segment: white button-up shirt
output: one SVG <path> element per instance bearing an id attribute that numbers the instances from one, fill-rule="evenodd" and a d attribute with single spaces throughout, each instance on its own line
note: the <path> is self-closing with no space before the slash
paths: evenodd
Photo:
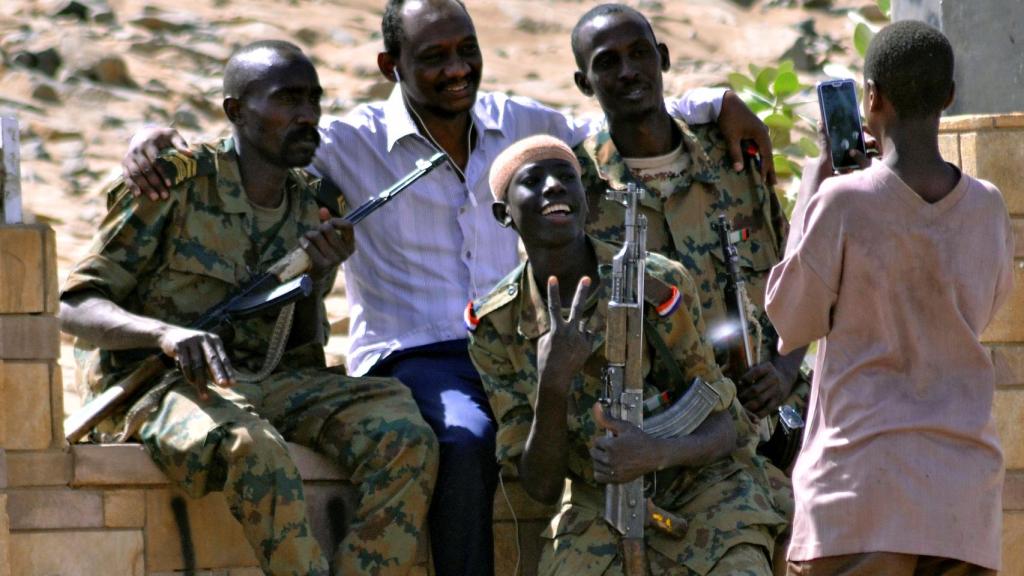
<path id="1" fill-rule="evenodd" d="M 343 264 L 351 322 L 347 366 L 349 373 L 360 376 L 392 351 L 467 337 L 462 314 L 469 300 L 483 295 L 518 264 L 518 237 L 513 230 L 499 226 L 492 216 L 488 175 L 493 159 L 511 143 L 534 134 L 548 133 L 576 146 L 596 127 L 593 121 L 577 121 L 529 99 L 481 92 L 472 111 L 477 137 L 465 170 L 465 183 L 449 164 L 441 165 L 356 227 L 356 252 Z M 429 140 L 420 133 L 403 102 L 398 85 L 387 101 L 361 105 L 342 118 L 325 116 L 320 123 L 322 142 L 310 169 L 340 187 L 349 210 L 357 207 L 415 168 L 415 160 L 428 157 L 437 152 Z M 724 90 L 702 89 L 668 105 L 690 123 L 705 123 L 717 118 Z"/>

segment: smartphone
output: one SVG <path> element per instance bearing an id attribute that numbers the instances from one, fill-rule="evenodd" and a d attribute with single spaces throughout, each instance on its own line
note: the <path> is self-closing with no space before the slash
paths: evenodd
<path id="1" fill-rule="evenodd" d="M 821 115 L 826 131 L 831 150 L 832 167 L 837 171 L 847 168 L 856 168 L 858 165 L 848 152 L 855 149 L 866 155 L 865 145 L 854 81 L 850 79 L 822 81 L 816 86 Z"/>

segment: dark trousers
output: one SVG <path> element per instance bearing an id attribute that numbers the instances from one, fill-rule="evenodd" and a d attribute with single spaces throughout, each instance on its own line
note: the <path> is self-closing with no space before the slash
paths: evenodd
<path id="1" fill-rule="evenodd" d="M 395 377 L 409 387 L 424 419 L 436 434 L 441 449 L 436 485 L 428 517 L 432 554 L 436 576 L 488 576 L 494 573 L 492 522 L 492 508 L 497 479 L 495 448 L 496 424 L 478 374 L 469 357 L 467 340 L 454 340 L 398 351 L 374 366 L 369 375 Z"/>

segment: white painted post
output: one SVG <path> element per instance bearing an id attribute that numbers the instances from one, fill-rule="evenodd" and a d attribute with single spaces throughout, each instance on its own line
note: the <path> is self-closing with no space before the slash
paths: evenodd
<path id="1" fill-rule="evenodd" d="M 0 120 L 0 149 L 3 161 L 0 171 L 0 212 L 3 224 L 18 224 L 23 222 L 21 194 L 19 131 L 17 118 L 13 116 L 2 116 Z"/>

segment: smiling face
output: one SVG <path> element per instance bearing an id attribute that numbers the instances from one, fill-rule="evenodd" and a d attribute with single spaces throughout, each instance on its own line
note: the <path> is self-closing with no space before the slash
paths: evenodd
<path id="1" fill-rule="evenodd" d="M 587 215 L 587 207 L 585 195 L 579 174 L 574 165 L 564 159 L 550 158 L 524 164 L 515 172 L 509 184 L 505 203 L 507 214 L 528 248 L 532 246 L 557 246 L 576 240 L 584 235 L 584 226 Z"/>
<path id="2" fill-rule="evenodd" d="M 231 104 L 225 103 L 225 107 L 235 128 L 236 137 L 242 141 L 242 149 L 256 151 L 265 162 L 284 168 L 307 166 L 311 162 L 320 141 L 317 125 L 320 117 L 320 100 L 323 92 L 313 65 L 306 59 L 285 59 L 273 54 L 243 95 Z"/>
<path id="3" fill-rule="evenodd" d="M 577 41 L 574 47 L 583 69 L 577 71 L 575 79 L 579 90 L 589 96 L 596 96 L 606 115 L 611 119 L 639 117 L 656 112 L 664 106 L 662 92 L 662 72 L 668 69 L 669 59 L 667 47 L 656 42 L 649 25 L 641 14 L 630 11 L 603 14 L 593 17 L 580 27 Z"/>
<path id="4" fill-rule="evenodd" d="M 385 61 L 384 67 L 397 68 L 400 73 L 404 92 L 411 105 L 421 112 L 443 117 L 455 116 L 471 109 L 475 102 L 482 72 L 482 56 L 472 20 L 463 7 L 451 1 L 427 0 L 414 0 L 406 3 L 400 12 L 404 39 L 397 59 L 387 53 L 380 55 Z"/>

